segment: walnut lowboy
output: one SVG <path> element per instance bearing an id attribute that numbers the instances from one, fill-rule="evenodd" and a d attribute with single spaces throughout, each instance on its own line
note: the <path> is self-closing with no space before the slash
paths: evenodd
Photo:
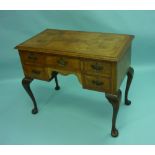
<path id="1" fill-rule="evenodd" d="M 23 86 L 31 98 L 33 102 L 34 107 L 31 113 L 36 114 L 38 111 L 37 104 L 30 88 L 30 83 L 35 79 L 43 80 L 48 81 L 55 79 L 56 86 L 55 89 L 58 90 L 60 89 L 57 77 L 58 73 L 64 75 L 73 74 L 77 75 L 78 78 L 84 89 L 94 90 L 104 92 L 106 97 L 111 104 L 113 108 L 112 125 L 111 134 L 114 138 L 118 136 L 118 131 L 116 128 L 116 120 L 118 112 L 122 94 L 119 88 L 126 74 L 127 76 L 127 83 L 125 93 L 125 104 L 128 105 L 132 103 L 128 99 L 128 93 L 129 89 L 133 76 L 134 71 L 132 67 L 130 67 L 131 59 L 131 43 L 134 36 L 129 35 L 106 33 L 85 32 L 64 30 L 58 30 L 48 29 L 22 43 L 15 47 L 18 49 L 25 77 L 22 81 Z"/>

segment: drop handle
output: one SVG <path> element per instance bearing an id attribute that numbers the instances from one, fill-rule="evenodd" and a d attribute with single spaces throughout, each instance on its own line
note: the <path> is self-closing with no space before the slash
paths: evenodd
<path id="1" fill-rule="evenodd" d="M 100 86 L 104 84 L 104 83 L 98 80 L 92 80 L 92 83 L 97 86 Z"/>
<path id="2" fill-rule="evenodd" d="M 28 57 L 28 59 L 36 61 L 34 60 L 37 60 L 37 57 L 33 54 L 29 54 Z"/>
<path id="3" fill-rule="evenodd" d="M 32 73 L 36 75 L 38 75 L 42 72 L 36 70 L 32 70 Z"/>
<path id="4" fill-rule="evenodd" d="M 96 70 L 94 71 L 99 71 L 103 70 L 103 66 L 97 63 L 91 65 L 92 69 Z"/>
<path id="5" fill-rule="evenodd" d="M 57 62 L 60 66 L 65 67 L 66 66 L 68 62 L 63 58 L 60 58 Z"/>

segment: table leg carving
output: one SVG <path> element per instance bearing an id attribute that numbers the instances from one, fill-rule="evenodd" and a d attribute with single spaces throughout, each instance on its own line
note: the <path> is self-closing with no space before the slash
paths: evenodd
<path id="1" fill-rule="evenodd" d="M 134 69 L 131 67 L 129 67 L 127 74 L 127 82 L 125 92 L 125 103 L 126 105 L 130 105 L 131 103 L 130 99 L 129 101 L 128 98 L 128 93 L 133 77 L 134 73 Z"/>
<path id="2" fill-rule="evenodd" d="M 22 81 L 22 84 L 24 88 L 32 100 L 33 102 L 34 108 L 32 110 L 32 114 L 34 114 L 38 113 L 37 102 L 36 104 L 35 98 L 31 90 L 30 85 L 30 84 L 33 80 L 34 79 L 25 77 Z"/>
<path id="3" fill-rule="evenodd" d="M 119 134 L 117 129 L 116 128 L 116 121 L 119 108 L 119 107 L 121 100 L 122 93 L 121 90 L 118 90 L 117 94 L 115 95 L 109 94 L 105 94 L 105 95 L 108 100 L 112 105 L 113 109 L 112 124 L 111 134 L 113 137 L 117 137 L 118 135 Z"/>

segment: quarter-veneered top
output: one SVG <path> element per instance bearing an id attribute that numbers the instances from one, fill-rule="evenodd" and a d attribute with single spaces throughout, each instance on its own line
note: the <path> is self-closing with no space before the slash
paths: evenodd
<path id="1" fill-rule="evenodd" d="M 24 42 L 20 44 L 15 47 L 16 49 L 20 50 L 44 53 L 51 53 L 60 55 L 64 55 L 80 57 L 97 59 L 106 60 L 117 61 L 129 46 L 134 36 L 133 35 L 119 34 L 108 33 L 92 32 L 75 31 L 69 30 L 63 30 L 47 29 L 42 32 Z"/>

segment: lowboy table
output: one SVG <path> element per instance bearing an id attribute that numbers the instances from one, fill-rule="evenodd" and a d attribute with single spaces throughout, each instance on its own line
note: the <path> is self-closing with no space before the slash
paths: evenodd
<path id="1" fill-rule="evenodd" d="M 54 79 L 56 84 L 55 91 L 60 89 L 57 78 L 58 73 L 65 75 L 74 74 L 78 77 L 79 81 L 84 89 L 94 90 L 101 92 L 105 92 L 105 96 L 111 104 L 113 108 L 112 125 L 111 134 L 114 138 L 118 136 L 118 131 L 116 128 L 116 119 L 119 108 L 120 103 L 122 94 L 119 88 L 125 76 L 127 75 L 127 81 L 125 93 L 125 104 L 129 106 L 132 102 L 128 100 L 128 93 L 129 89 L 133 76 L 134 71 L 132 67 L 130 67 L 131 59 L 131 42 L 134 37 L 133 35 L 115 34 L 109 33 L 87 32 L 64 30 L 47 29 L 42 32 L 15 47 L 19 52 L 20 57 L 23 69 L 25 76 L 22 82 L 24 88 L 31 98 L 33 102 L 33 107 L 32 114 L 36 114 L 38 111 L 37 104 L 34 97 L 30 87 L 30 83 L 35 79 L 47 81 Z"/>

